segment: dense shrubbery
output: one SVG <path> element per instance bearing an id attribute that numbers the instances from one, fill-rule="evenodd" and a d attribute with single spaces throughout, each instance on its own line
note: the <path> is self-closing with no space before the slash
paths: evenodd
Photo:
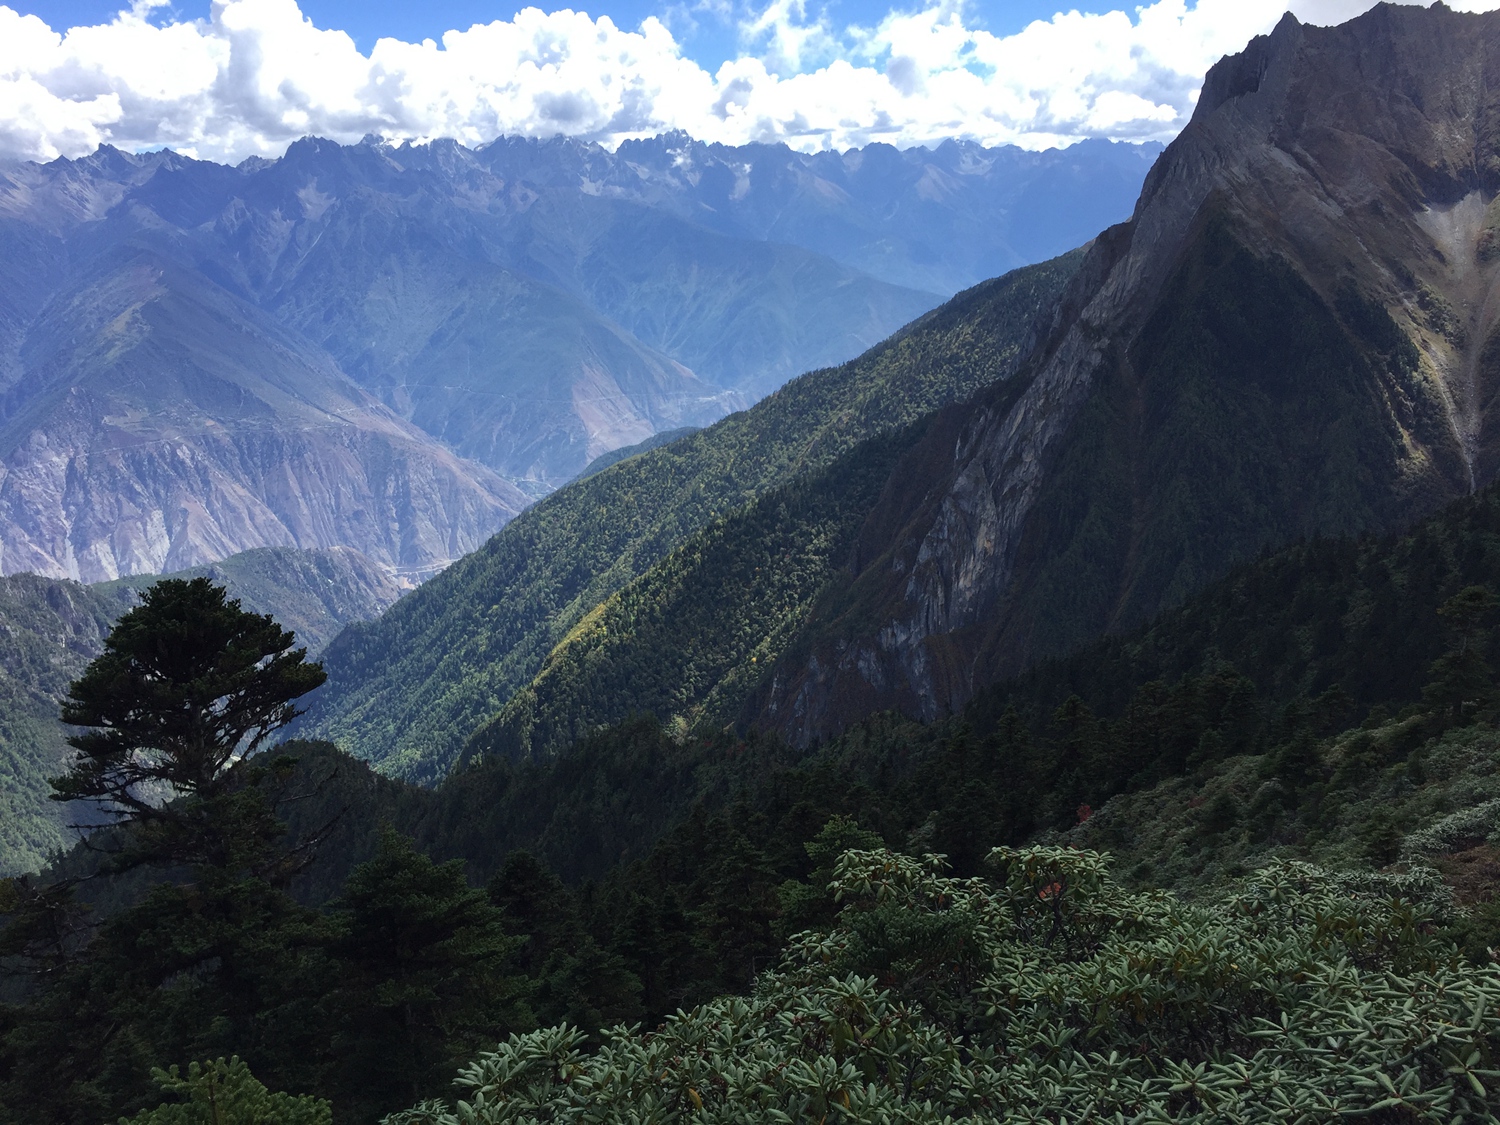
<path id="1" fill-rule="evenodd" d="M 1289 1122 L 1360 1116 L 1389 1121 L 1491 1121 L 1500 1080 L 1500 968 L 1468 969 L 1429 930 L 1443 908 L 1442 888 L 1419 878 L 1341 877 L 1298 862 L 1273 866 L 1215 901 L 1189 906 L 1164 893 L 1128 893 L 1114 883 L 1100 854 L 1053 847 L 993 852 L 998 880 L 945 878 L 938 858 L 856 850 L 843 854 L 830 888 L 843 905 L 831 930 L 797 935 L 778 969 L 761 976 L 751 997 L 721 999 L 672 1018 L 652 1034 L 614 1028 L 592 1052 L 565 1026 L 512 1037 L 458 1074 L 464 1097 L 452 1108 L 432 1101 L 389 1120 L 395 1125 L 482 1125 L 526 1121 L 840 1121 L 939 1122 L 943 1120 Z"/>

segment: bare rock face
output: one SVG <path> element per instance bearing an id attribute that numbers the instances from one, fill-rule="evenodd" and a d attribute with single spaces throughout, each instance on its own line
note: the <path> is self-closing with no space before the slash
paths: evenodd
<path id="1" fill-rule="evenodd" d="M 26 376 L 8 393 L 0 449 L 0 573 L 31 572 L 88 581 L 184 569 L 257 547 L 351 547 L 395 572 L 420 576 L 474 549 L 525 505 L 528 498 L 495 474 L 450 453 L 353 384 L 327 359 L 241 302 L 145 251 L 115 255 L 72 291 L 58 298 L 27 338 Z"/>
<path id="2" fill-rule="evenodd" d="M 823 623 L 843 639 L 778 673 L 751 710 L 755 719 L 805 743 L 881 706 L 932 718 L 962 706 L 975 689 L 1107 631 L 1131 627 L 1258 550 L 1302 536 L 1395 527 L 1494 478 L 1500 469 L 1500 349 L 1495 332 L 1500 289 L 1500 14 L 1457 14 L 1439 4 L 1427 10 L 1387 4 L 1335 29 L 1303 26 L 1293 16 L 1209 73 L 1193 121 L 1153 167 L 1131 221 L 1100 236 L 1023 377 L 951 419 L 894 477 L 847 578 L 880 608 L 874 620 Z"/>

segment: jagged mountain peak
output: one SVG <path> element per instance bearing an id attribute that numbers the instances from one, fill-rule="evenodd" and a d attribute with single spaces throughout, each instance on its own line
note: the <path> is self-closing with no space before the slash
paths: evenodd
<path id="1" fill-rule="evenodd" d="M 829 601 L 814 650 L 771 676 L 751 713 L 800 741 L 821 736 L 882 705 L 933 718 L 962 705 L 974 689 L 1110 630 L 1128 628 L 1259 550 L 1302 536 L 1398 527 L 1500 472 L 1500 349 L 1493 329 L 1500 309 L 1500 208 L 1492 207 L 1500 176 L 1500 16 L 1385 4 L 1336 28 L 1304 25 L 1291 16 L 1210 71 L 1195 117 L 1148 174 L 1132 219 L 1098 238 L 1014 389 L 981 398 L 967 416 L 953 419 L 897 473 L 857 547 L 843 604 L 861 606 L 859 617 Z"/>
<path id="2" fill-rule="evenodd" d="M 942 292 L 1033 256 L 1027 193 L 1121 213 L 1145 171 L 1140 149 L 1110 149 L 1099 158 L 1113 180 L 1072 197 L 1047 178 L 1075 160 L 1030 157 L 960 184 L 916 156 L 878 149 L 814 159 L 774 145 L 730 150 L 673 134 L 611 152 L 587 142 L 503 139 L 478 151 L 450 139 L 393 145 L 374 137 L 354 146 L 306 136 L 279 158 L 225 166 L 166 152 L 132 155 L 105 148 L 84 159 L 27 165 L 0 175 L 0 426 L 19 437 L 4 449 L 18 528 L 0 558 L 0 571 L 35 564 L 51 573 L 96 575 L 204 561 L 217 551 L 280 543 L 333 547 L 357 509 L 364 526 L 351 544 L 390 565 L 431 567 L 474 545 L 521 504 L 569 480 L 596 456 L 663 431 L 708 424 L 805 371 L 845 361 L 940 302 Z M 328 460 L 356 456 L 363 509 L 330 495 L 269 498 L 224 458 L 264 458 L 233 444 L 261 437 L 240 431 L 227 446 L 212 429 L 252 426 L 258 431 L 315 429 Z M 422 504 L 384 496 L 368 438 L 378 432 L 422 463 Z M 353 430 L 327 415 L 309 422 L 307 397 L 288 392 L 283 380 L 303 380 L 311 397 L 355 394 Z M 72 479 L 129 491 L 135 498 L 113 516 L 55 485 Z M 117 456 L 121 433 L 143 434 L 160 423 L 150 442 L 178 442 L 179 461 Z M 1045 236 L 1069 244 L 1093 223 L 1067 214 Z M 185 494 L 168 477 L 202 454 L 208 459 Z M 77 313 L 87 328 L 71 341 L 57 320 Z M 107 308 L 122 319 L 112 335 L 90 319 Z M 150 393 L 152 380 L 180 391 L 178 403 Z M 32 433 L 46 437 L 47 469 L 33 452 Z M 265 357 L 255 378 L 235 354 Z M 358 430 L 360 452 L 334 454 Z M 337 492 L 328 468 L 306 470 Z M 138 530 L 113 534 L 110 520 Z"/>

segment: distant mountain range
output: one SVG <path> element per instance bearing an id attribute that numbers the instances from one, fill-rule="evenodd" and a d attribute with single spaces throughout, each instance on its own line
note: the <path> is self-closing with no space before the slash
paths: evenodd
<path id="1" fill-rule="evenodd" d="M 741 458 L 742 429 L 724 423 L 612 467 L 551 497 L 435 586 L 329 646 L 330 681 L 308 728 L 410 778 L 440 776 L 466 728 L 469 755 L 550 756 L 595 729 L 642 711 L 679 724 L 766 730 L 806 747 L 888 708 L 928 720 L 959 712 L 978 690 L 1110 633 L 1134 628 L 1259 552 L 1303 538 L 1396 529 L 1497 477 L 1494 287 L 1500 280 L 1500 157 L 1488 59 L 1500 54 L 1500 16 L 1386 5 L 1338 28 L 1305 27 L 1292 17 L 1210 71 L 1192 123 L 1155 164 L 1130 221 L 1109 229 L 1067 270 L 1026 271 L 961 296 L 848 368 L 848 385 L 883 380 L 892 389 L 934 379 L 955 405 L 924 414 L 904 395 L 855 407 L 831 372 L 798 380 L 745 416 L 759 450 L 807 450 L 762 476 L 681 474 Z M 860 420 L 837 446 L 804 435 L 810 418 Z"/>
<path id="2" fill-rule="evenodd" d="M 564 137 L 549 141 L 504 137 L 475 154 L 494 173 L 544 189 L 648 206 L 733 238 L 776 243 L 808 249 L 890 284 L 947 296 L 1018 267 L 1059 256 L 1125 217 L 1162 145 L 1087 140 L 1066 149 L 1037 152 L 949 140 L 936 147 L 901 150 L 881 143 L 845 152 L 796 153 L 783 145 L 729 146 L 699 142 L 680 132 L 623 143 L 615 153 Z"/>
<path id="3" fill-rule="evenodd" d="M 104 147 L 90 157 L 0 172 L 0 574 L 26 570 L 92 580 L 196 565 L 256 546 L 352 547 L 392 570 L 425 575 L 475 548 L 530 501 L 569 480 L 601 454 L 738 410 L 803 371 L 844 361 L 987 273 L 1074 245 L 1126 212 L 1156 150 L 1146 146 L 1089 144 L 1050 154 L 964 145 L 803 156 L 781 146 L 707 147 L 677 134 L 607 150 L 573 141 L 500 141 L 476 151 L 443 140 L 426 145 L 298 141 L 280 161 L 250 160 L 233 169 L 164 152 L 132 155 Z"/>

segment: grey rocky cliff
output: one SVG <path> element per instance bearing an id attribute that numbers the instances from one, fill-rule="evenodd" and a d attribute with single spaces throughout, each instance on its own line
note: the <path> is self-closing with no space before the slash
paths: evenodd
<path id="1" fill-rule="evenodd" d="M 1026 556 L 1040 496 L 1070 454 L 1083 406 L 1100 395 L 1100 380 L 1130 386 L 1143 329 L 1161 310 L 1163 291 L 1213 221 L 1256 254 L 1288 265 L 1332 309 L 1350 288 L 1382 307 L 1418 349 L 1415 367 L 1376 386 L 1392 451 L 1377 525 L 1401 522 L 1494 477 L 1500 464 L 1499 367 L 1493 330 L 1500 307 L 1500 254 L 1484 250 L 1500 174 L 1500 62 L 1500 16 L 1383 5 L 1337 29 L 1304 26 L 1293 17 L 1210 71 L 1193 121 L 1153 167 L 1131 221 L 1102 235 L 1021 377 L 1025 388 L 983 398 L 925 453 L 923 494 L 909 497 L 901 527 L 882 524 L 896 545 L 867 565 L 883 566 L 886 594 L 884 624 L 849 626 L 802 665 L 779 669 L 753 717 L 804 743 L 880 706 L 895 706 L 929 720 L 962 707 L 976 688 L 1087 637 L 1051 636 L 1026 607 L 1044 564 Z M 1140 621 L 1139 574 L 1122 573 L 1116 604 L 1094 620 L 1100 630 Z M 1137 525 L 1134 538 L 1157 533 Z"/>

